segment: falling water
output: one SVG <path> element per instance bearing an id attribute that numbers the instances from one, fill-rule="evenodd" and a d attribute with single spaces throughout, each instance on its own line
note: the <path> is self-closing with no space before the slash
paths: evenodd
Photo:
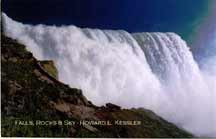
<path id="1" fill-rule="evenodd" d="M 191 132 L 199 136 L 216 136 L 216 88 L 216 76 L 209 77 L 200 70 L 192 55 L 186 43 L 177 34 L 171 33 L 142 33 L 130 34 L 125 31 L 120 31 L 92 29 L 82 29 L 75 26 L 64 26 L 60 27 L 40 25 L 35 26 L 27 25 L 13 21 L 3 13 L 4 31 L 6 35 L 26 45 L 28 50 L 32 52 L 37 59 L 44 60 L 53 60 L 57 67 L 59 74 L 59 80 L 73 87 L 81 88 L 86 96 L 97 105 L 101 105 L 110 102 L 129 108 L 134 107 L 144 107 L 152 110 L 166 119 Z"/>

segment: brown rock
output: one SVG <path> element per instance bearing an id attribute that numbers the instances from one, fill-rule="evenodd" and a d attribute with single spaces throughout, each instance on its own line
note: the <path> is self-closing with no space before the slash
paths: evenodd
<path id="1" fill-rule="evenodd" d="M 106 108 L 107 108 L 112 111 L 122 110 L 121 109 L 121 107 L 114 104 L 108 103 L 106 104 Z"/>

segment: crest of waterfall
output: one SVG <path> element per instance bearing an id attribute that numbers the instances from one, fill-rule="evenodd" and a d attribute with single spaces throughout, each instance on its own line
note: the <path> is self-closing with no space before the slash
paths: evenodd
<path id="1" fill-rule="evenodd" d="M 197 135 L 208 136 L 215 136 L 216 130 L 216 99 L 216 90 L 212 87 L 216 85 L 208 85 L 209 78 L 206 78 L 195 62 L 187 44 L 177 34 L 171 33 L 143 33 L 131 34 L 125 31 L 120 31 L 92 29 L 82 29 L 75 26 L 64 26 L 60 27 L 40 25 L 35 26 L 22 24 L 11 19 L 3 14 L 4 31 L 6 35 L 26 45 L 28 50 L 32 52 L 37 59 L 44 60 L 53 60 L 57 67 L 59 75 L 59 80 L 73 87 L 79 88 L 83 90 L 85 96 L 99 106 L 109 102 L 114 103 L 128 108 L 135 107 L 144 107 L 152 110 L 166 119 L 192 132 Z"/>

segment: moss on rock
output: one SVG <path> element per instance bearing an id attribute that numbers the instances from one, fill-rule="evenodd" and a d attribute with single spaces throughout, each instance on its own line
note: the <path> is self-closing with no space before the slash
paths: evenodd
<path id="1" fill-rule="evenodd" d="M 58 79 L 58 72 L 56 67 L 55 66 L 54 62 L 50 60 L 51 61 L 38 61 L 38 63 L 44 71 L 45 71 L 49 74 L 51 75 L 49 76 L 55 77 L 53 78 Z"/>

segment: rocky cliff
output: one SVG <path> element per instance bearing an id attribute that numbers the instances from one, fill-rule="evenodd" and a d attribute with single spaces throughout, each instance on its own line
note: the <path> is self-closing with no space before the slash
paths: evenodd
<path id="1" fill-rule="evenodd" d="M 3 35 L 2 34 L 1 51 L 1 114 L 1 126 L 2 136 L 7 137 L 131 137 L 192 137 L 192 135 L 170 123 L 164 120 L 149 110 L 141 109 L 123 109 L 120 107 L 109 103 L 101 107 L 96 106 L 86 99 L 81 90 L 72 88 L 62 83 L 57 80 L 57 71 L 54 67 L 52 62 L 42 62 L 35 59 L 31 53 L 26 50 L 24 46 L 9 38 Z"/>

